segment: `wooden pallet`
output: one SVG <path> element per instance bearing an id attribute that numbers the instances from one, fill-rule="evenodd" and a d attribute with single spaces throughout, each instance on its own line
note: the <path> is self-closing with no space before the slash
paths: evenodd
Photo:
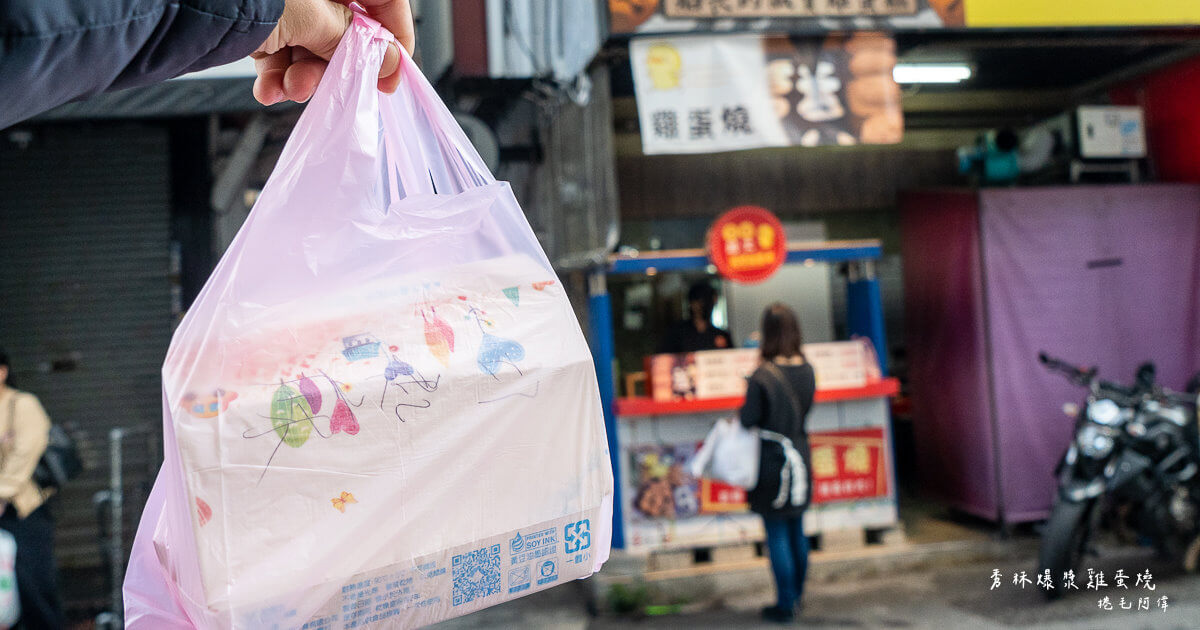
<path id="1" fill-rule="evenodd" d="M 768 563 L 768 553 L 764 542 L 751 542 L 653 551 L 646 557 L 644 569 L 645 578 L 652 579 L 696 575 L 751 568 Z M 879 549 L 906 544 L 903 528 L 898 526 L 890 528 L 853 528 L 821 532 L 809 537 L 811 550 L 817 554 L 845 552 L 867 549 Z"/>
<path id="2" fill-rule="evenodd" d="M 698 547 L 683 549 L 664 550 L 651 552 L 647 559 L 646 573 L 689 571 L 698 569 L 705 570 L 718 570 L 723 567 L 740 565 L 763 561 L 765 554 L 765 547 L 763 543 L 740 543 L 736 544 Z"/>
<path id="3" fill-rule="evenodd" d="M 828 552 L 832 553 L 857 550 L 869 547 L 891 546 L 902 545 L 907 541 L 902 526 L 888 528 L 849 528 L 821 532 L 810 537 L 811 549 L 816 552 Z"/>

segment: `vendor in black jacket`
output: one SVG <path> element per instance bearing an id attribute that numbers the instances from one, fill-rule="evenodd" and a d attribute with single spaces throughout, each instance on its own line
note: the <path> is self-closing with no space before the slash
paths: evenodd
<path id="1" fill-rule="evenodd" d="M 804 512 L 812 496 L 810 453 L 806 424 L 815 394 L 815 376 L 812 366 L 804 359 L 800 325 L 794 312 L 780 302 L 765 309 L 761 324 L 761 365 L 749 378 L 745 401 L 740 413 L 740 421 L 746 428 L 757 428 L 762 439 L 758 483 L 749 493 L 750 509 L 763 516 L 771 565 L 777 588 L 777 604 L 762 610 L 765 620 L 784 623 L 790 622 L 801 599 L 807 570 L 809 545 L 803 527 Z"/>
<path id="2" fill-rule="evenodd" d="M 253 95 L 266 106 L 286 100 L 305 101 L 311 96 L 353 15 L 344 3 L 330 0 L 1 0 L 0 5 L 0 129 L 64 103 L 104 92 L 149 84 L 253 55 L 258 73 Z M 414 32 L 409 0 L 359 0 L 368 13 L 396 35 L 401 44 L 412 52 Z M 381 71 L 379 89 L 393 93 L 399 80 L 399 50 L 388 50 Z"/>
<path id="3" fill-rule="evenodd" d="M 702 280 L 695 283 L 690 287 L 687 295 L 688 305 L 687 319 L 677 322 L 662 339 L 657 349 L 657 353 L 687 353 L 708 350 L 733 348 L 732 339 L 727 331 L 717 328 L 712 323 L 712 314 L 716 304 L 717 292 L 708 281 Z"/>

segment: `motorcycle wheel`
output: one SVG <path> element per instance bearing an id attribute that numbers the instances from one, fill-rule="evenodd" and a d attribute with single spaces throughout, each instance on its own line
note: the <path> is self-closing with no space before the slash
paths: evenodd
<path id="1" fill-rule="evenodd" d="M 1063 595 L 1062 576 L 1067 570 L 1078 571 L 1087 542 L 1090 528 L 1090 518 L 1095 499 L 1077 503 L 1060 500 L 1056 501 L 1044 528 L 1039 555 L 1039 576 L 1049 569 L 1052 582 L 1057 582 L 1055 589 L 1042 589 L 1043 596 L 1051 600 L 1058 599 Z"/>

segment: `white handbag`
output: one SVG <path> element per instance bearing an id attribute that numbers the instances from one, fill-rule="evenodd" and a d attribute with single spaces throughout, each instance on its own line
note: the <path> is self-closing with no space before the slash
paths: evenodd
<path id="1" fill-rule="evenodd" d="M 15 571 L 16 544 L 12 535 L 8 531 L 0 530 L 0 628 L 10 628 L 16 624 L 20 617 L 20 605 L 17 590 Z"/>

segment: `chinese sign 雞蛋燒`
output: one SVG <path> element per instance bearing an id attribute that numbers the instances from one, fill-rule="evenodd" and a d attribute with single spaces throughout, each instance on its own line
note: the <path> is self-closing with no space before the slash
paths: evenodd
<path id="1" fill-rule="evenodd" d="M 753 35 L 637 39 L 630 44 L 643 149 L 646 154 L 701 153 L 778 146 L 807 146 L 899 143 L 903 136 L 900 88 L 891 75 L 896 61 L 894 39 L 876 33 L 860 33 L 850 36 L 833 36 L 817 41 Z"/>

